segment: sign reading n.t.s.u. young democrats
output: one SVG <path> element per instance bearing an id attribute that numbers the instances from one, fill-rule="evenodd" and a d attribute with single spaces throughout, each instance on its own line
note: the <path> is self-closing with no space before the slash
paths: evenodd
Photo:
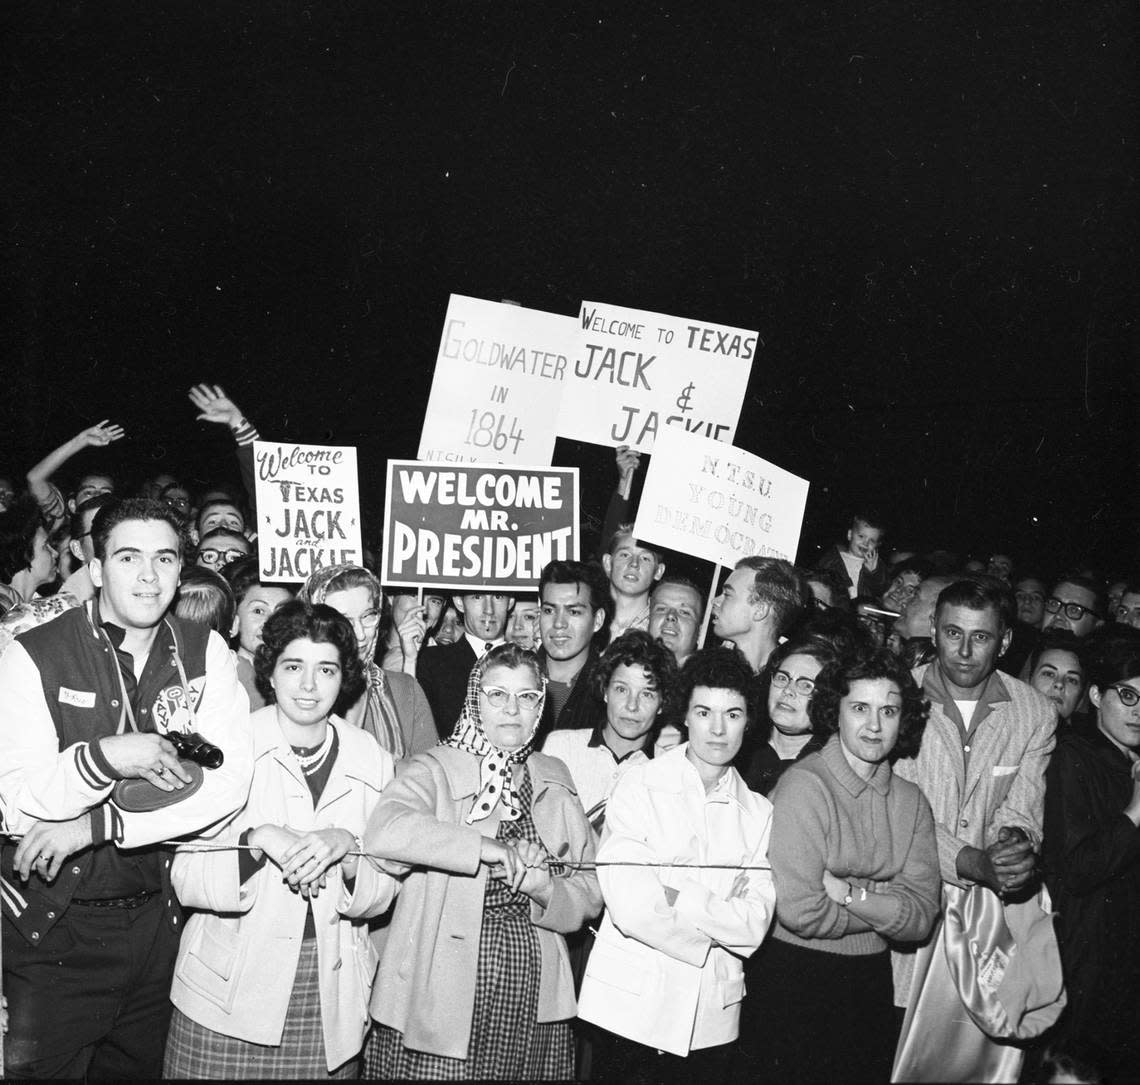
<path id="1" fill-rule="evenodd" d="M 659 435 L 649 463 L 634 529 L 637 538 L 730 567 L 742 558 L 753 555 L 795 560 L 810 483 L 738 447 L 668 428 Z"/>
<path id="2" fill-rule="evenodd" d="M 361 564 L 362 553 L 356 449 L 351 447 L 317 446 L 258 441 L 254 443 L 255 480 L 260 580 L 267 582 L 291 582 L 305 580 L 314 570 L 342 563 Z"/>
<path id="3" fill-rule="evenodd" d="M 451 294 L 445 320 L 418 452 L 418 460 L 436 462 L 492 462 L 548 465 L 552 462 L 558 412 L 565 372 L 573 362 L 578 322 L 572 317 Z"/>
<path id="4" fill-rule="evenodd" d="M 427 586 L 465 590 L 475 587 L 535 591 L 543 566 L 553 559 L 577 560 L 579 553 L 578 469 L 389 461 L 381 580 L 385 585 L 406 587 Z"/>
<path id="5" fill-rule="evenodd" d="M 559 436 L 606 445 L 626 445 L 643 452 L 651 452 L 658 434 L 671 427 L 732 444 L 752 365 L 760 340 L 757 332 L 592 302 L 583 302 L 578 325 L 578 350 L 573 362 L 566 370 L 558 427 Z"/>

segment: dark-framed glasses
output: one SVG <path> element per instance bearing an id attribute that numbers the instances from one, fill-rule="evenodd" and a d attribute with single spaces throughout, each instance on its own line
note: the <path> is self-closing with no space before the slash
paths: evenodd
<path id="1" fill-rule="evenodd" d="M 247 556 L 247 551 L 240 549 L 233 549 L 221 550 L 213 548 L 206 548 L 199 551 L 198 558 L 201 563 L 207 566 L 223 566 L 231 562 Z"/>
<path id="2" fill-rule="evenodd" d="M 512 698 L 520 709 L 534 710 L 538 708 L 542 702 L 544 696 L 543 691 L 534 689 L 525 689 L 513 692 L 499 687 L 480 687 L 481 691 L 491 706 L 496 709 L 506 708 Z"/>
<path id="3" fill-rule="evenodd" d="M 1045 610 L 1051 614 L 1064 613 L 1065 617 L 1072 621 L 1079 621 L 1087 614 L 1096 614 L 1094 609 L 1072 602 L 1066 602 L 1055 597 L 1051 597 L 1045 601 Z"/>
<path id="4" fill-rule="evenodd" d="M 1107 687 L 1116 692 L 1122 704 L 1127 707 L 1135 707 L 1140 701 L 1140 692 L 1133 687 L 1123 684 L 1118 684 Z"/>
<path id="5" fill-rule="evenodd" d="M 804 677 L 793 679 L 786 671 L 777 670 L 772 674 L 771 685 L 779 689 L 785 689 L 790 687 L 798 694 L 809 698 L 813 693 L 815 688 L 815 681 Z"/>

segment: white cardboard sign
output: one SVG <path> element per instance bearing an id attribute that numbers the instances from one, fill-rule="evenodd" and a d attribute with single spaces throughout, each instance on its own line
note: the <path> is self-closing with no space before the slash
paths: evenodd
<path id="1" fill-rule="evenodd" d="M 639 451 L 651 452 L 658 435 L 671 427 L 732 444 L 759 340 L 758 332 L 593 302 L 583 302 L 578 323 L 578 348 L 572 364 L 567 367 L 558 424 L 558 436 L 611 446 L 627 445 Z"/>
<path id="2" fill-rule="evenodd" d="M 575 318 L 452 294 L 449 300 L 417 457 L 424 462 L 467 462 L 551 465 L 564 375 L 572 363 L 577 343 L 577 323 Z"/>
<path id="3" fill-rule="evenodd" d="M 259 441 L 254 443 L 254 456 L 260 579 L 264 582 L 293 582 L 305 580 L 316 569 L 342 563 L 362 564 L 362 551 L 356 447 L 347 446 L 318 446 Z"/>
<path id="4" fill-rule="evenodd" d="M 659 436 L 650 459 L 634 529 L 637 538 L 732 568 L 741 558 L 754 555 L 795 560 L 810 483 L 742 449 L 673 428 L 665 428 Z"/>

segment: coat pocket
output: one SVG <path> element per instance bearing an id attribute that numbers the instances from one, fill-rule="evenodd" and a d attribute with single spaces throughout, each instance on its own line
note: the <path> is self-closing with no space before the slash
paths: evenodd
<path id="1" fill-rule="evenodd" d="M 231 1011 L 239 973 L 243 947 L 237 926 L 222 925 L 216 921 L 204 923 L 193 932 L 179 971 L 180 977 L 186 986 L 227 1013 Z"/>
<path id="2" fill-rule="evenodd" d="M 596 941 L 587 963 L 586 976 L 594 980 L 634 995 L 641 995 L 646 986 L 646 969 L 644 963 L 635 955 L 619 947 L 600 940 Z"/>

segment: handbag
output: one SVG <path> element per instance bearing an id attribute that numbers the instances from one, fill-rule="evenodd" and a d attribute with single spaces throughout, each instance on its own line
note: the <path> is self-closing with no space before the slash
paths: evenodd
<path id="1" fill-rule="evenodd" d="M 1067 1002 L 1049 894 L 1044 886 L 1026 901 L 1007 903 L 980 884 L 967 889 L 945 884 L 943 891 L 943 920 L 931 941 L 917 951 L 914 977 L 891 1078 L 891 1082 L 1017 1082 L 1024 1052 L 1012 1042 L 1037 1036 L 1055 1022 Z"/>
<path id="2" fill-rule="evenodd" d="M 948 901 L 945 918 L 947 961 L 963 1005 L 976 1024 L 989 1036 L 999 1039 L 1027 1040 L 1036 1037 L 1056 1021 L 1067 1002 L 1059 948 L 1049 892 L 1043 883 L 1037 893 L 1025 900 L 1005 903 L 987 887 L 976 885 L 965 891 L 957 890 Z"/>

